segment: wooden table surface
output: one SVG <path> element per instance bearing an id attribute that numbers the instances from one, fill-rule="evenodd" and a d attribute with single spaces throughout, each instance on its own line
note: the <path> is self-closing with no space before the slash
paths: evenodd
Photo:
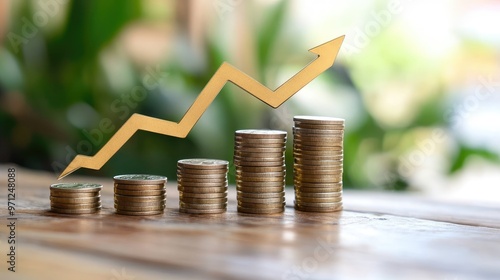
<path id="1" fill-rule="evenodd" d="M 0 166 L 0 212 L 3 223 L 0 227 L 0 256 L 1 266 L 0 279 L 205 279 L 451 279 L 500 279 L 500 207 L 443 203 L 409 195 L 353 191 L 344 191 L 344 211 L 324 214 L 299 212 L 293 209 L 293 192 L 287 193 L 287 206 L 284 214 L 266 216 L 237 214 L 234 188 L 229 194 L 230 201 L 227 214 L 199 216 L 178 213 L 178 194 L 175 185 L 167 185 L 168 200 L 166 213 L 158 216 L 136 217 L 116 215 L 113 210 L 113 191 L 111 179 L 72 176 L 66 181 L 102 182 L 105 186 L 102 192 L 103 209 L 99 214 L 78 216 L 60 215 L 49 212 L 49 185 L 56 182 L 54 175 L 17 168 L 16 225 L 16 273 L 7 270 L 8 247 L 6 166 Z"/>

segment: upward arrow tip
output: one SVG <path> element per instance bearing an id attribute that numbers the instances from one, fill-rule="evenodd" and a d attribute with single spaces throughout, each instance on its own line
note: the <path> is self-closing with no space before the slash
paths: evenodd
<path id="1" fill-rule="evenodd" d="M 320 56 L 327 55 L 333 55 L 334 58 L 337 54 L 342 44 L 345 37 L 345 35 L 344 35 L 331 40 L 326 42 L 322 44 L 310 49 L 309 51 Z"/>

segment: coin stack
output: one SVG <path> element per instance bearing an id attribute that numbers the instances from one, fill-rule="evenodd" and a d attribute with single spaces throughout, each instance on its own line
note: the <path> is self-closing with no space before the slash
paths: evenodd
<path id="1" fill-rule="evenodd" d="M 79 183 L 61 183 L 59 184 L 54 184 L 50 186 L 50 191 L 51 211 L 63 214 L 88 214 L 98 212 L 101 208 L 101 199 L 100 192 L 103 186 L 99 184 Z"/>
<path id="2" fill-rule="evenodd" d="M 303 211 L 314 212 L 330 212 L 342 210 L 342 184 L 343 162 L 343 153 L 344 119 L 324 117 L 302 116 L 294 116 L 294 139 L 293 153 L 294 159 L 295 209 Z"/>
<path id="3" fill-rule="evenodd" d="M 228 184 L 227 180 L 228 162 L 223 160 L 205 159 L 186 159 L 178 161 L 177 177 L 179 194 L 180 200 L 179 204 L 180 208 L 179 211 L 183 213 L 198 214 L 216 214 L 226 212 L 227 206 L 227 196 Z"/>
<path id="4" fill-rule="evenodd" d="M 167 182 L 167 178 L 163 176 L 136 174 L 132 174 L 130 175 L 119 175 L 114 177 L 114 204 L 117 214 L 137 216 L 146 215 L 153 215 L 162 214 L 165 208 L 166 200 L 166 194 L 165 183 Z"/>
<path id="5" fill-rule="evenodd" d="M 236 168 L 236 180 L 237 190 L 238 212 L 256 214 L 269 214 L 280 213 L 284 211 L 285 201 L 285 179 L 286 171 L 284 154 L 286 147 L 286 131 L 270 130 L 237 130 L 235 134 L 234 163 Z"/>

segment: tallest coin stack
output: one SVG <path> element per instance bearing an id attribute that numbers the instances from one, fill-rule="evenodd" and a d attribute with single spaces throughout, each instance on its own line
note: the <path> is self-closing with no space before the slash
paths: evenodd
<path id="1" fill-rule="evenodd" d="M 293 129 L 294 137 L 293 141 L 294 169 L 295 205 L 296 209 L 301 211 L 316 212 L 330 212 L 342 210 L 342 184 L 343 162 L 343 155 L 344 119 L 324 117 L 300 116 L 295 116 Z"/>

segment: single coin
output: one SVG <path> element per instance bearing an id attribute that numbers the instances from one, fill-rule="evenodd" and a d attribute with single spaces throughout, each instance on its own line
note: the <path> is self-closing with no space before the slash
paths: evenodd
<path id="1" fill-rule="evenodd" d="M 274 208 L 258 209 L 260 208 L 247 208 L 238 206 L 237 209 L 238 212 L 250 214 L 276 214 L 284 212 L 284 207 Z"/>
<path id="2" fill-rule="evenodd" d="M 246 187 L 283 187 L 285 186 L 285 182 L 284 178 L 282 181 L 276 181 L 256 182 L 250 182 L 243 180 L 236 179 L 236 184 L 237 186 Z"/>
<path id="3" fill-rule="evenodd" d="M 186 168 L 207 169 L 227 169 L 229 164 L 229 162 L 224 160 L 210 159 L 182 159 L 184 160 L 179 160 L 177 164 L 179 168 L 180 167 Z"/>
<path id="4" fill-rule="evenodd" d="M 237 170 L 236 171 L 237 176 L 244 177 L 282 177 L 286 175 L 286 171 L 274 172 L 245 172 Z"/>
<path id="5" fill-rule="evenodd" d="M 166 193 L 166 189 L 158 190 L 122 190 L 115 187 L 115 194 L 130 196 L 152 196 L 165 195 Z"/>
<path id="6" fill-rule="evenodd" d="M 123 195 L 115 194 L 115 200 L 121 201 L 126 202 L 124 201 L 133 202 L 146 202 L 157 201 L 166 199 L 166 195 L 148 196 L 127 196 Z"/>
<path id="7" fill-rule="evenodd" d="M 301 211 L 306 212 L 310 212 L 327 213 L 341 211 L 343 208 L 343 206 L 341 205 L 337 207 L 333 208 L 325 207 L 306 207 L 298 205 L 295 205 L 295 209 Z"/>
<path id="8" fill-rule="evenodd" d="M 335 203 L 342 202 L 342 197 L 326 198 L 319 198 L 301 197 L 296 197 L 295 200 L 297 204 L 310 203 L 314 204 L 315 203 Z"/>
<path id="9" fill-rule="evenodd" d="M 227 211 L 226 208 L 214 209 L 187 209 L 181 208 L 180 207 L 179 212 L 183 213 L 192 214 L 219 214 L 224 213 Z"/>
<path id="10" fill-rule="evenodd" d="M 310 129 L 327 130 L 345 130 L 345 125 L 326 125 L 318 124 L 302 123 L 298 122 L 300 123 L 295 123 L 295 127 Z"/>
<path id="11" fill-rule="evenodd" d="M 204 204 L 190 203 L 186 203 L 181 201 L 179 202 L 180 208 L 189 209 L 198 209 L 202 210 L 209 209 L 218 209 L 225 208 L 227 207 L 227 203 L 213 204 Z"/>
<path id="12" fill-rule="evenodd" d="M 164 210 L 146 211 L 132 211 L 116 210 L 115 212 L 116 214 L 132 216 L 146 216 L 155 215 L 159 215 L 164 213 Z"/>
<path id="13" fill-rule="evenodd" d="M 77 198 L 90 197 L 94 197 L 100 195 L 100 191 L 92 192 L 79 192 L 57 191 L 54 189 L 53 188 L 50 192 L 50 195 L 53 196 L 58 197 Z"/>
<path id="14" fill-rule="evenodd" d="M 247 187 L 237 186 L 237 190 L 242 192 L 249 193 L 279 193 L 283 192 L 285 188 L 284 186 L 280 187 Z"/>
<path id="15" fill-rule="evenodd" d="M 283 152 L 265 153 L 245 152 L 239 151 L 235 151 L 234 154 L 234 156 L 238 156 L 240 158 L 280 158 L 284 156 Z"/>
<path id="16" fill-rule="evenodd" d="M 184 193 L 220 193 L 225 192 L 229 189 L 226 187 L 192 187 L 178 186 L 178 190 L 183 192 Z"/>
<path id="17" fill-rule="evenodd" d="M 284 202 L 272 203 L 248 203 L 244 201 L 238 200 L 237 205 L 241 207 L 250 208 L 257 208 L 261 209 L 268 208 L 274 208 L 285 207 L 286 203 L 283 201 Z"/>
<path id="18" fill-rule="evenodd" d="M 93 203 L 77 203 L 79 204 L 73 203 L 59 203 L 51 202 L 51 207 L 57 208 L 60 209 L 90 209 L 97 208 L 102 206 L 101 202 Z"/>
<path id="19" fill-rule="evenodd" d="M 333 130 L 315 129 L 311 129 L 298 127 L 294 127 L 292 131 L 293 131 L 294 135 L 313 136 L 319 135 L 322 136 L 327 136 L 336 137 L 343 136 L 344 134 L 344 130 Z"/>
<path id="20" fill-rule="evenodd" d="M 177 169 L 177 173 L 184 174 L 193 174 L 197 175 L 212 174 L 218 174 L 222 175 L 227 174 L 228 170 L 228 168 L 214 169 L 202 169 L 190 168 L 178 167 Z"/>
<path id="21" fill-rule="evenodd" d="M 302 115 L 298 116 L 294 116 L 293 119 L 294 123 L 299 124 L 303 123 L 310 124 L 332 125 L 344 125 L 345 123 L 345 119 L 331 117 L 317 116 L 305 116 Z"/>
<path id="22" fill-rule="evenodd" d="M 101 209 L 100 207 L 89 209 L 63 209 L 52 207 L 51 206 L 51 211 L 56 213 L 63 214 L 92 214 L 97 212 Z"/>
<path id="23" fill-rule="evenodd" d="M 123 201 L 115 199 L 114 202 L 115 204 L 122 205 L 126 207 L 140 207 L 159 206 L 165 206 L 166 204 L 166 199 L 154 201 L 147 201 L 137 202 Z"/>
<path id="24" fill-rule="evenodd" d="M 190 174 L 179 172 L 177 172 L 177 178 L 194 179 L 209 179 L 222 180 L 226 180 L 227 178 L 226 173 L 214 174 Z"/>
<path id="25" fill-rule="evenodd" d="M 145 191 L 156 190 L 161 190 L 165 189 L 165 185 L 164 183 L 160 184 L 154 184 L 150 185 L 144 184 L 119 184 L 115 183 L 114 185 L 115 189 L 126 190 L 133 190 L 137 191 L 141 190 Z"/>
<path id="26" fill-rule="evenodd" d="M 239 135 L 235 135 L 234 140 L 234 142 L 244 144 L 249 144 L 270 145 L 274 145 L 276 144 L 281 145 L 285 145 L 287 140 L 287 137 L 275 138 L 252 138 L 244 137 Z"/>
<path id="27" fill-rule="evenodd" d="M 136 212 L 153 211 L 160 211 L 165 209 L 165 205 L 153 206 L 137 206 L 131 207 L 133 206 L 127 206 L 115 203 L 114 206 L 116 210 L 123 211 L 132 211 Z"/>
<path id="28" fill-rule="evenodd" d="M 235 160 L 234 162 L 237 168 L 240 166 L 255 167 L 276 167 L 284 165 L 285 163 L 284 159 L 280 161 L 241 161 Z"/>
<path id="29" fill-rule="evenodd" d="M 179 192 L 179 196 L 181 200 L 185 198 L 193 198 L 206 199 L 219 198 L 223 198 L 227 197 L 227 190 L 226 192 L 214 193 L 185 193 L 181 191 Z"/>
<path id="30" fill-rule="evenodd" d="M 250 166 L 237 166 L 236 168 L 236 172 L 253 172 L 257 173 L 264 172 L 286 172 L 286 166 L 284 165 L 280 166 L 272 167 L 262 167 L 256 166 L 258 167 Z"/>
<path id="31" fill-rule="evenodd" d="M 81 192 L 79 193 L 88 192 L 94 192 L 99 191 L 102 189 L 102 185 L 100 184 L 84 183 L 60 183 L 58 184 L 52 184 L 50 187 L 51 190 L 54 190 L 60 192 Z"/>
<path id="32" fill-rule="evenodd" d="M 330 193 L 342 191 L 342 187 L 304 187 L 295 185 L 295 189 L 300 191 L 302 194 L 307 193 Z"/>
<path id="33" fill-rule="evenodd" d="M 342 206 L 342 202 L 328 203 L 318 203 L 300 202 L 296 200 L 294 201 L 295 205 L 297 205 L 302 207 L 306 207 L 325 208 L 338 208 L 336 207 Z"/>
<path id="34" fill-rule="evenodd" d="M 209 182 L 187 182 L 180 180 L 178 180 L 178 186 L 193 187 L 227 187 L 228 183 L 227 184 L 227 180 L 223 182 L 217 182 L 213 183 Z"/>
<path id="35" fill-rule="evenodd" d="M 227 203 L 228 200 L 227 197 L 219 198 L 195 198 L 185 197 L 181 197 L 180 200 L 182 202 L 192 204 L 218 204 Z"/>
<path id="36" fill-rule="evenodd" d="M 271 198 L 280 198 L 285 196 L 285 191 L 281 192 L 263 193 L 251 193 L 247 192 L 237 191 L 237 198 L 258 198 L 262 199 Z"/>
<path id="37" fill-rule="evenodd" d="M 299 190 L 295 190 L 295 197 L 298 198 L 337 198 L 342 196 L 342 191 L 337 192 L 321 193 L 311 193 L 303 192 Z"/>
<path id="38" fill-rule="evenodd" d="M 244 138 L 257 138 L 274 139 L 278 138 L 278 139 L 286 137 L 287 133 L 286 131 L 276 130 L 271 130 L 251 129 L 248 129 L 244 130 L 237 130 L 235 133 L 235 137 L 240 136 Z"/>
<path id="39" fill-rule="evenodd" d="M 75 204 L 78 203 L 78 204 L 85 203 L 83 204 L 90 203 L 95 203 L 100 202 L 101 197 L 99 194 L 98 196 L 90 197 L 75 198 L 61 197 L 50 196 L 50 201 L 56 203 L 66 203 L 64 204 L 71 203 Z"/>
<path id="40" fill-rule="evenodd" d="M 284 203 L 285 201 L 285 197 L 267 198 L 249 198 L 237 196 L 238 202 L 240 202 L 246 204 L 254 204 L 252 203 L 261 204 L 277 204 Z"/>
<path id="41" fill-rule="evenodd" d="M 141 184 L 146 185 L 163 184 L 167 182 L 167 177 L 163 176 L 154 175 L 140 174 L 127 174 L 125 175 L 118 175 L 113 177 L 115 183 L 122 184 Z"/>

